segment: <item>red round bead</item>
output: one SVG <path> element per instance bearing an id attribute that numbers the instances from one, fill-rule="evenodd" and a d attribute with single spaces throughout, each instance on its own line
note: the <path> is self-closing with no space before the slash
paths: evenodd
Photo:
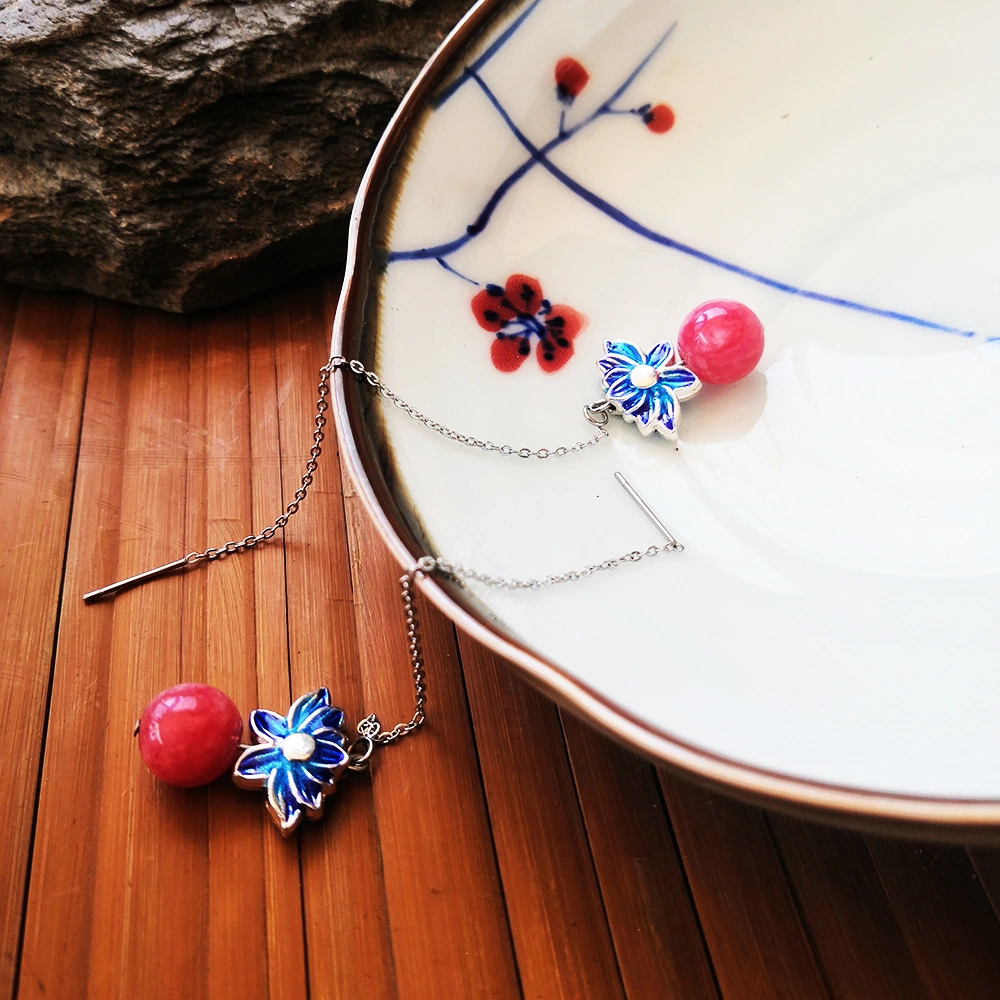
<path id="1" fill-rule="evenodd" d="M 764 347 L 764 331 L 759 319 L 747 306 L 733 300 L 714 300 L 701 304 L 686 317 L 680 328 L 677 345 L 680 357 L 702 382 L 709 384 L 724 384 L 737 381 L 750 373 L 760 361 Z"/>
<path id="2" fill-rule="evenodd" d="M 231 699 L 221 691 L 209 685 L 194 683 L 184 683 L 160 692 L 146 707 L 141 716 L 138 735 L 140 753 L 149 770 L 160 780 L 179 787 L 194 787 L 213 781 L 231 767 L 238 755 L 243 732 L 242 716 Z"/>

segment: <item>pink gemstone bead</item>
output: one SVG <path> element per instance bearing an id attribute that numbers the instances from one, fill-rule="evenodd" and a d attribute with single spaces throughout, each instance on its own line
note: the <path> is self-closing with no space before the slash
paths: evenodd
<path id="1" fill-rule="evenodd" d="M 140 753 L 149 770 L 162 781 L 180 787 L 194 787 L 213 781 L 230 768 L 238 755 L 243 731 L 242 717 L 236 705 L 221 691 L 209 685 L 194 683 L 184 683 L 160 692 L 146 707 L 141 716 L 138 736 Z"/>
<path id="2" fill-rule="evenodd" d="M 683 321 L 678 336 L 678 352 L 682 360 L 705 384 L 724 384 L 737 381 L 750 373 L 756 366 L 762 356 L 764 345 L 763 327 L 758 318 L 747 306 L 733 300 L 713 300 L 697 306 Z"/>

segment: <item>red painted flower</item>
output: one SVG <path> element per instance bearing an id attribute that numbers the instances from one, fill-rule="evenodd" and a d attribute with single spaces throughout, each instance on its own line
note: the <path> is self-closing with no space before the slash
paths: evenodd
<path id="1" fill-rule="evenodd" d="M 558 99 L 567 105 L 577 97 L 587 84 L 590 78 L 588 73 L 581 63 L 571 57 L 564 57 L 557 62 L 554 73 Z"/>
<path id="2" fill-rule="evenodd" d="M 475 295 L 472 301 L 472 310 L 478 323 L 483 329 L 496 335 L 491 348 L 491 360 L 498 371 L 510 373 L 518 370 L 531 352 L 532 338 L 537 338 L 536 358 L 542 370 L 550 374 L 562 368 L 574 353 L 573 341 L 586 324 L 586 317 L 569 306 L 552 304 L 544 298 L 539 281 L 522 273 L 509 276 L 505 286 L 489 284 Z"/>
<path id="3" fill-rule="evenodd" d="M 647 128 L 654 133 L 662 134 L 670 130 L 675 122 L 675 115 L 672 109 L 666 104 L 660 104 L 643 110 L 642 117 Z"/>

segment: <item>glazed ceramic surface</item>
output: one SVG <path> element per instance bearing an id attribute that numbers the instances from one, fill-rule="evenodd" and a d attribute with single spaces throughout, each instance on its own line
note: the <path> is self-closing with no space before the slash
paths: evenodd
<path id="1" fill-rule="evenodd" d="M 609 338 L 649 347 L 675 338 L 682 319 L 704 299 L 731 298 L 752 307 L 767 331 L 764 357 L 753 375 L 731 386 L 708 386 L 685 403 L 676 444 L 613 418 L 609 439 L 580 453 L 538 461 L 487 453 L 442 439 L 389 405 L 372 414 L 398 505 L 433 552 L 490 574 L 529 577 L 563 572 L 660 541 L 612 477 L 621 470 L 687 548 L 543 591 L 509 592 L 469 585 L 499 636 L 512 638 L 649 729 L 736 763 L 809 781 L 910 796 L 1000 800 L 1000 80 L 1000 6 L 990 0 L 818 3 L 813 0 L 539 0 L 506 5 L 461 55 L 413 121 L 383 186 L 365 195 L 377 217 L 369 283 L 377 295 L 360 336 L 383 381 L 434 420 L 497 444 L 554 449 L 592 435 L 581 408 L 604 395 L 596 362 Z M 533 278 L 522 318 L 488 313 L 483 291 Z M 542 343 L 552 317 L 561 317 L 567 347 Z"/>

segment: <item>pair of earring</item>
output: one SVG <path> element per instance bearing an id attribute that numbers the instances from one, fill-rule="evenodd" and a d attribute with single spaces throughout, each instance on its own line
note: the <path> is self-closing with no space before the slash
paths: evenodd
<path id="1" fill-rule="evenodd" d="M 360 721 L 355 740 L 344 733 L 344 711 L 332 705 L 326 687 L 299 697 L 284 715 L 260 708 L 251 712 L 248 721 L 256 743 L 242 745 L 243 723 L 237 706 L 223 692 L 206 684 L 182 684 L 163 691 L 148 704 L 136 726 L 140 753 L 149 770 L 161 781 L 184 788 L 208 784 L 230 770 L 235 783 L 243 788 L 266 789 L 268 813 L 287 837 L 305 817 L 319 819 L 326 798 L 346 771 L 366 771 L 373 749 L 414 732 L 423 723 L 426 692 L 413 592 L 415 576 L 437 572 L 511 589 L 537 589 L 669 551 L 680 552 L 683 548 L 619 472 L 615 477 L 665 537 L 666 543 L 567 573 L 538 580 L 498 579 L 430 555 L 421 559 L 400 581 L 415 689 L 415 710 L 412 719 L 384 733 L 374 714 Z M 583 408 L 588 418 L 600 428 L 592 444 L 602 439 L 608 412 L 618 413 L 647 437 L 654 432 L 676 440 L 681 402 L 695 395 L 703 383 L 724 384 L 742 379 L 756 367 L 764 350 L 762 323 L 748 307 L 732 300 L 715 300 L 701 304 L 686 317 L 679 331 L 676 346 L 664 340 L 645 352 L 629 341 L 605 341 L 605 354 L 598 362 L 605 398 Z M 335 357 L 322 369 L 313 448 L 300 489 L 274 525 L 242 540 L 190 555 L 84 596 L 88 602 L 112 597 L 139 583 L 252 547 L 273 537 L 304 500 L 320 453 L 331 373 L 339 369 L 351 372 L 427 427 L 461 443 L 526 457 L 568 453 L 580 446 L 549 451 L 501 447 L 450 431 L 405 403 L 359 362 Z"/>

